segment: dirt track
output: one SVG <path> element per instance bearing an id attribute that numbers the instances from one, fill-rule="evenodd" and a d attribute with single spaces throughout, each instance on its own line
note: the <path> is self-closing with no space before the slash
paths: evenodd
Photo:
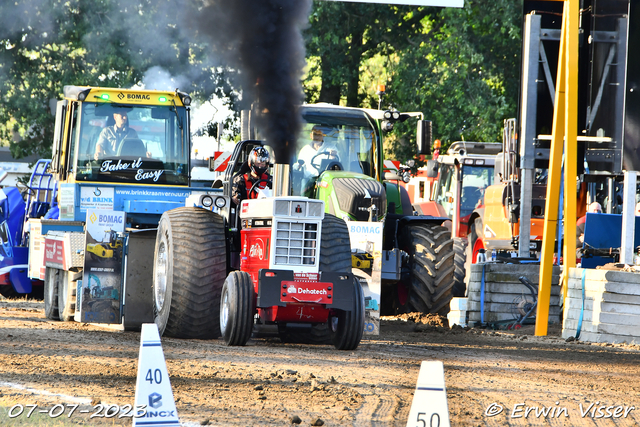
<path id="1" fill-rule="evenodd" d="M 421 360 L 440 360 L 444 362 L 449 411 L 452 426 L 488 426 L 519 425 L 630 426 L 640 424 L 640 347 L 627 345 L 589 345 L 561 340 L 557 326 L 551 327 L 551 337 L 533 337 L 531 325 L 514 333 L 476 330 L 451 330 L 437 325 L 440 319 L 424 318 L 416 322 L 397 319 L 383 321 L 380 337 L 366 338 L 355 352 L 339 352 L 328 346 L 281 344 L 277 338 L 253 338 L 247 347 L 229 348 L 220 341 L 192 341 L 163 338 L 162 343 L 180 420 L 186 425 L 288 425 L 297 416 L 303 425 L 406 425 Z M 45 319 L 42 302 L 0 301 L 0 425 L 131 425 L 130 419 L 88 418 L 98 402 L 117 405 L 133 404 L 140 334 L 114 331 L 86 324 L 51 322 Z M 79 405 L 71 417 L 67 417 L 71 407 L 66 405 L 64 415 L 56 418 L 38 412 L 51 410 L 56 404 Z M 26 410 L 22 415 L 9 419 L 8 412 L 15 404 L 22 404 Z M 620 410 L 609 408 L 612 418 L 597 417 L 600 405 L 607 416 L 607 406 L 623 406 Z M 546 408 L 548 416 L 537 416 L 534 408 L 525 419 L 526 407 L 537 407 L 539 412 Z M 31 417 L 26 417 L 27 405 L 38 405 Z M 580 416 L 594 402 L 593 415 Z M 504 409 L 495 417 L 484 413 L 498 410 L 500 406 Z M 80 414 L 81 409 L 90 410 L 89 414 Z"/>

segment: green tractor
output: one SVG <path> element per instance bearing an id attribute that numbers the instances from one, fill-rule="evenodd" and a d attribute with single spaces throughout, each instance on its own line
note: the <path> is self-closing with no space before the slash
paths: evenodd
<path id="1" fill-rule="evenodd" d="M 301 106 L 303 124 L 292 159 L 275 159 L 274 172 L 281 169 L 279 163 L 285 163 L 287 177 L 274 179 L 276 195 L 304 196 L 325 201 L 325 212 L 346 221 L 350 235 L 354 275 L 360 278 L 369 308 L 384 315 L 413 312 L 447 314 L 454 281 L 454 250 L 450 230 L 441 225 L 447 218 L 415 215 L 407 191 L 398 184 L 402 179 L 395 170 L 386 170 L 383 155 L 383 132 L 392 129 L 395 122 L 415 118 L 421 118 L 422 114 L 343 107 L 327 104 L 315 104 Z M 237 144 L 224 175 L 214 186 L 230 185 L 233 176 L 241 171 L 251 149 L 257 145 L 263 145 L 269 150 L 269 142 L 252 139 L 251 126 L 243 122 L 243 141 Z M 418 154 L 429 154 L 431 138 L 431 122 L 418 119 Z M 365 332 L 375 332 L 375 326 L 365 325 Z M 367 268 L 362 268 L 363 252 L 365 258 Z"/>

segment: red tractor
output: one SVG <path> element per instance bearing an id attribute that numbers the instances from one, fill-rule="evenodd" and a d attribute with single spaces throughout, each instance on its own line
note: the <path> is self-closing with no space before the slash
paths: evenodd
<path id="1" fill-rule="evenodd" d="M 473 261 L 472 250 L 480 230 L 475 226 L 478 213 L 484 211 L 484 190 L 494 182 L 494 169 L 496 157 L 502 150 L 502 143 L 471 142 L 459 141 L 452 143 L 445 154 L 434 155 L 434 159 L 428 161 L 427 166 L 419 171 L 416 177 L 412 177 L 406 185 L 413 206 L 418 214 L 445 217 L 450 218 L 450 224 L 443 224 L 451 228 L 455 254 L 454 263 L 455 267 L 453 293 L 454 297 L 465 297 L 468 280 L 467 269 Z"/>
<path id="2" fill-rule="evenodd" d="M 211 338 L 222 336 L 227 345 L 242 346 L 250 339 L 256 322 L 260 325 L 276 325 L 282 341 L 306 336 L 313 343 L 332 343 L 339 350 L 352 350 L 358 347 L 364 331 L 365 307 L 363 288 L 351 271 L 351 250 L 348 228 L 343 220 L 325 212 L 324 201 L 302 197 L 277 196 L 242 201 L 239 207 L 232 204 L 229 197 L 232 178 L 248 170 L 247 157 L 252 148 L 263 143 L 259 141 L 244 141 L 237 144 L 223 180 L 214 183 L 214 187 L 223 187 L 223 193 L 203 192 L 195 205 L 204 207 L 187 207 L 166 212 L 161 218 L 156 244 L 157 260 L 154 271 L 155 318 L 161 332 L 168 336 Z M 274 186 L 290 175 L 287 170 L 275 174 Z M 286 169 L 289 165 L 275 165 L 275 170 Z"/>

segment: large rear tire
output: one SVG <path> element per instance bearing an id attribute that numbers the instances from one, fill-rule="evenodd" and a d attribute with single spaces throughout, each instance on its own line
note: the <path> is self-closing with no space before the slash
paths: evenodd
<path id="1" fill-rule="evenodd" d="M 358 279 L 354 278 L 353 282 L 354 292 L 354 306 L 352 311 L 337 310 L 337 316 L 329 319 L 332 341 L 336 349 L 341 350 L 353 350 L 357 348 L 362 338 L 364 327 L 365 317 L 364 294 Z"/>
<path id="2" fill-rule="evenodd" d="M 462 238 L 453 238 L 454 260 L 454 283 L 452 290 L 453 297 L 465 297 L 467 288 L 465 280 L 466 274 L 466 255 L 467 241 Z"/>
<path id="3" fill-rule="evenodd" d="M 60 276 L 60 270 L 55 268 L 47 267 L 45 272 L 44 289 L 44 295 L 45 317 L 51 320 L 59 320 L 58 301 L 58 295 Z"/>
<path id="4" fill-rule="evenodd" d="M 61 321 L 69 321 L 73 320 L 75 312 L 76 294 L 76 282 L 71 280 L 71 276 L 75 273 L 67 271 L 61 271 L 61 275 L 59 283 L 58 296 L 58 304 L 59 316 Z"/>
<path id="5" fill-rule="evenodd" d="M 160 333 L 170 337 L 204 339 L 212 339 L 220 337 L 220 325 L 219 321 L 220 297 L 227 269 L 226 261 L 227 256 L 224 220 L 217 214 L 201 208 L 184 207 L 164 212 L 159 223 L 154 256 L 153 281 L 154 317 Z"/>
<path id="6" fill-rule="evenodd" d="M 351 273 L 352 271 L 351 250 L 349 234 L 348 228 L 345 221 L 331 214 L 326 213 L 322 223 L 321 248 L 319 263 L 319 271 L 329 271 Z"/>
<path id="7" fill-rule="evenodd" d="M 226 344 L 230 346 L 244 346 L 251 337 L 254 321 L 254 289 L 251 277 L 248 273 L 244 272 L 234 271 L 228 275 L 223 285 L 220 306 L 220 328 L 222 336 Z"/>
<path id="8" fill-rule="evenodd" d="M 322 223 L 319 266 L 319 271 L 328 271 L 350 273 L 352 272 L 351 255 L 351 249 L 348 228 L 345 221 L 331 214 L 326 213 Z M 287 328 L 286 325 L 279 325 L 278 331 L 282 342 L 287 342 L 313 344 L 333 344 L 333 333 L 327 322 L 326 323 L 312 325 L 309 329 L 303 325 L 297 325 Z"/>
<path id="9" fill-rule="evenodd" d="M 411 312 L 431 313 L 445 315 L 449 312 L 449 305 L 452 298 L 452 289 L 454 281 L 454 249 L 450 230 L 442 226 L 430 224 L 409 224 L 404 230 L 400 241 L 403 242 L 403 248 L 409 255 L 409 274 L 403 283 L 397 284 L 395 306 L 396 314 Z"/>

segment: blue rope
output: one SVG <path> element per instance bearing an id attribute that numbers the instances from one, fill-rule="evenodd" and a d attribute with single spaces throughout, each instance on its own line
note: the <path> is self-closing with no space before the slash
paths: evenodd
<path id="1" fill-rule="evenodd" d="M 580 336 L 583 319 L 585 302 L 585 287 L 586 273 L 586 269 L 582 269 L 582 298 L 581 311 L 579 317 L 575 339 L 578 340 Z"/>
<path id="2" fill-rule="evenodd" d="M 483 262 L 482 269 L 481 283 L 480 296 L 480 300 L 481 320 L 481 324 L 484 324 L 484 312 L 485 290 L 485 268 L 486 264 L 484 263 Z"/>

